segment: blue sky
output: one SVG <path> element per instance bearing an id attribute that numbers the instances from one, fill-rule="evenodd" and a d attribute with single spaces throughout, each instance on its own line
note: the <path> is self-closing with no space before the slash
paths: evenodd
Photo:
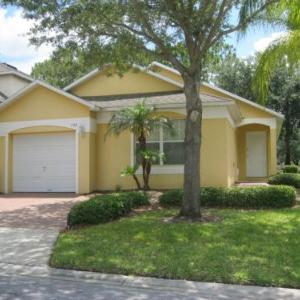
<path id="1" fill-rule="evenodd" d="M 24 72 L 30 73 L 32 67 L 35 63 L 40 62 L 49 57 L 53 49 L 50 45 L 44 45 L 38 49 L 29 45 L 28 38 L 26 34 L 29 30 L 32 24 L 31 22 L 23 18 L 20 10 L 14 7 L 9 7 L 5 9 L 0 7 L 0 61 L 9 63 L 17 67 Z M 245 37 L 238 39 L 235 33 L 228 40 L 236 49 L 238 56 L 242 57 L 246 57 L 258 51 L 264 50 L 270 42 L 283 33 L 283 30 L 279 28 L 274 29 L 274 28 L 263 29 L 254 29 L 248 32 Z"/>

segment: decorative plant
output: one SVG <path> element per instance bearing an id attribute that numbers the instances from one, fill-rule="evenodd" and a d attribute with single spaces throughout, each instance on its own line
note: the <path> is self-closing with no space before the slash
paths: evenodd
<path id="1" fill-rule="evenodd" d="M 127 166 L 121 173 L 121 175 L 122 177 L 127 176 L 132 176 L 134 180 L 136 183 L 137 187 L 139 190 L 143 188 L 142 187 L 138 178 L 136 175 L 136 172 L 139 166 L 137 163 L 135 166 Z"/>
<path id="2" fill-rule="evenodd" d="M 122 109 L 113 115 L 109 123 L 107 134 L 113 134 L 118 135 L 127 130 L 134 134 L 135 137 L 139 144 L 140 151 L 138 152 L 142 168 L 143 186 L 144 190 L 149 190 L 149 179 L 152 165 L 162 154 L 147 150 L 147 139 L 155 128 L 161 126 L 167 129 L 172 133 L 174 132 L 173 125 L 170 119 L 164 116 L 157 114 L 154 107 L 146 105 L 145 101 L 140 101 L 135 106 Z M 121 174 L 127 174 L 133 177 L 136 182 L 138 187 L 140 188 L 135 178 L 137 178 L 135 174 L 137 169 L 136 167 L 132 168 L 127 167 Z"/>

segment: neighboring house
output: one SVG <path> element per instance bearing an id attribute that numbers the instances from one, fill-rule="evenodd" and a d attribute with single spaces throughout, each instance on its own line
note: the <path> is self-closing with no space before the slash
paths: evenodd
<path id="1" fill-rule="evenodd" d="M 4 63 L 0 63 L 0 102 L 2 102 L 19 90 L 23 88 L 34 80 L 31 77 L 24 73 L 19 71 L 14 67 L 10 65 Z"/>
<path id="2" fill-rule="evenodd" d="M 121 177 L 120 172 L 128 165 L 135 163 L 135 139 L 128 131 L 118 136 L 106 136 L 109 121 L 113 113 L 122 108 L 131 106 L 143 99 L 150 105 L 154 105 L 159 113 L 164 114 L 173 119 L 177 133 L 175 137 L 169 135 L 161 129 L 154 132 L 149 140 L 149 146 L 153 149 L 159 149 L 165 153 L 166 159 L 153 167 L 150 182 L 152 188 L 165 189 L 183 186 L 183 152 L 185 105 L 182 81 L 178 71 L 155 62 L 147 68 L 136 66 L 122 76 L 112 75 L 111 66 L 107 66 L 102 70 L 95 70 L 76 81 L 61 91 L 41 81 L 36 81 L 15 70 L 4 71 L 7 75 L 0 74 L 0 89 L 5 96 L 0 106 L 0 192 L 69 192 L 86 193 L 96 190 L 111 190 L 120 185 L 124 190 L 136 187 L 131 177 Z M 238 181 L 258 180 L 276 173 L 276 143 L 283 119 L 281 114 L 208 84 L 203 84 L 200 91 L 204 107 L 203 118 L 201 167 L 201 184 L 205 186 L 229 186 Z M 14 78 L 17 91 L 12 96 L 7 83 L 3 83 L 3 76 L 10 76 Z"/>

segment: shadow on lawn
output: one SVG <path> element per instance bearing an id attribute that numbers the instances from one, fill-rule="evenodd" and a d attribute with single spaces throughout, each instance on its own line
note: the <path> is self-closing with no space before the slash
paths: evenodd
<path id="1" fill-rule="evenodd" d="M 80 243 L 81 250 L 86 249 L 84 243 L 89 243 L 89 259 L 80 266 L 84 269 L 105 272 L 120 273 L 192 280 L 270 286 L 300 287 L 300 261 L 298 257 L 300 250 L 300 209 L 288 209 L 286 210 L 244 211 L 222 210 L 220 215 L 224 218 L 224 222 L 200 224 L 163 224 L 160 218 L 174 214 L 176 212 L 153 212 L 107 224 L 102 227 L 95 227 L 91 236 L 91 240 L 87 239 L 88 233 L 82 234 L 83 240 L 79 242 L 81 236 L 76 236 L 76 243 Z M 70 256 L 68 260 L 72 262 L 76 256 L 76 251 L 71 239 L 67 239 L 65 245 L 65 254 Z M 94 253 L 92 249 L 98 249 Z M 95 255 L 95 260 L 91 259 Z M 100 263 L 101 259 L 104 263 Z"/>

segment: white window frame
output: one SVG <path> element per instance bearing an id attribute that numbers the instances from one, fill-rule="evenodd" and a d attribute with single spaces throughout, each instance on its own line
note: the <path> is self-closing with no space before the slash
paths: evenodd
<path id="1" fill-rule="evenodd" d="M 159 164 L 152 165 L 151 172 L 151 174 L 183 174 L 184 172 L 184 164 L 164 164 L 163 159 L 164 158 L 160 158 Z M 183 140 L 172 140 L 164 141 L 163 134 L 163 128 L 161 125 L 159 128 L 159 140 L 147 141 L 147 143 L 158 143 L 159 145 L 159 151 L 160 153 L 164 153 L 164 144 L 169 142 L 172 143 L 182 143 L 185 141 Z M 131 165 L 134 166 L 136 157 L 135 156 L 136 143 L 137 143 L 133 134 L 131 134 L 131 142 L 132 146 L 131 157 Z M 136 173 L 138 174 L 142 174 L 142 169 L 140 166 Z"/>

